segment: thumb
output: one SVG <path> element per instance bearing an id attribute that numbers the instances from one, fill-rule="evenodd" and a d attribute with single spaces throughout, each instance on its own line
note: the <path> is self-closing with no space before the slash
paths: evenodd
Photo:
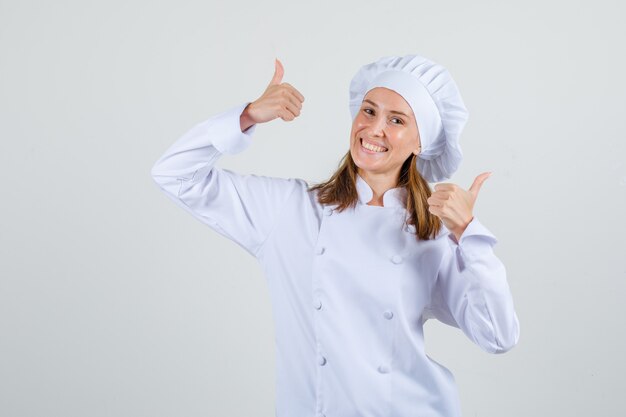
<path id="1" fill-rule="evenodd" d="M 469 192 L 473 194 L 475 199 L 478 194 L 479 191 L 482 186 L 482 185 L 487 178 L 489 178 L 492 173 L 490 172 L 484 172 L 477 176 L 472 184 L 469 189 Z"/>
<path id="2" fill-rule="evenodd" d="M 275 61 L 275 71 L 272 79 L 269 85 L 277 85 L 281 83 L 284 72 L 284 69 L 281 62 L 276 58 Z"/>

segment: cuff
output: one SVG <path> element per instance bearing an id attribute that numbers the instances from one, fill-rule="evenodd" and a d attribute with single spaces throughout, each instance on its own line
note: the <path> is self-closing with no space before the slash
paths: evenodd
<path id="1" fill-rule="evenodd" d="M 247 148 L 251 144 L 253 135 L 257 125 L 255 124 L 248 128 L 245 132 L 241 132 L 240 117 L 244 109 L 251 102 L 245 102 L 229 109 L 215 116 L 210 128 L 216 132 L 210 134 L 213 136 L 212 143 L 215 148 L 223 154 L 235 154 L 240 152 Z"/>
<path id="2" fill-rule="evenodd" d="M 463 254 L 470 257 L 478 255 L 486 249 L 491 249 L 498 241 L 496 237 L 474 216 L 472 220 L 468 225 L 461 236 L 459 241 L 457 244 L 454 233 L 450 232 L 448 236 L 453 246 L 458 246 Z"/>

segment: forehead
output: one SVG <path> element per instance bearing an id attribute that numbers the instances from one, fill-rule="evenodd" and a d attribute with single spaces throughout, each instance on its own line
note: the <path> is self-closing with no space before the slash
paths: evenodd
<path id="1" fill-rule="evenodd" d="M 411 108 L 407 101 L 397 92 L 384 87 L 375 87 L 367 92 L 363 99 L 369 99 L 385 110 L 389 111 L 392 110 L 404 112 L 408 115 L 412 115 L 413 113 Z"/>

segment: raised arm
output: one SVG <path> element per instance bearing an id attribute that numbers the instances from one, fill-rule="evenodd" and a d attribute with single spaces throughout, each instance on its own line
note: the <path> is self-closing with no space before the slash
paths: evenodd
<path id="1" fill-rule="evenodd" d="M 151 172 L 152 177 L 161 190 L 179 206 L 189 212 L 197 219 L 238 244 L 256 257 L 272 230 L 287 199 L 298 186 L 297 180 L 268 177 L 251 174 L 241 175 L 226 169 L 219 168 L 214 165 L 222 154 L 237 154 L 249 146 L 258 123 L 262 123 L 280 117 L 284 120 L 293 120 L 300 112 L 301 102 L 294 93 L 295 89 L 287 84 L 280 84 L 282 69 L 277 60 L 277 70 L 272 81 L 261 98 L 252 103 L 248 102 L 233 107 L 195 126 L 169 147 L 153 166 Z"/>
<path id="2" fill-rule="evenodd" d="M 480 188 L 491 173 L 486 172 L 477 176 L 468 191 L 453 183 L 442 183 L 435 185 L 435 191 L 427 200 L 430 212 L 440 217 L 449 232 L 450 251 L 446 251 L 442 258 L 436 283 L 431 294 L 431 304 L 425 308 L 423 320 L 434 317 L 447 324 L 461 328 L 470 339 L 484 350 L 491 353 L 503 353 L 509 350 L 519 341 L 519 323 L 506 277 L 505 267 L 493 252 L 493 247 L 497 242 L 495 236 L 480 223 L 472 213 Z"/>
<path id="3" fill-rule="evenodd" d="M 431 301 L 425 312 L 425 319 L 433 317 L 447 324 L 460 328 L 471 340 L 488 353 L 503 353 L 511 349 L 519 340 L 520 326 L 507 280 L 505 267 L 492 250 L 498 240 L 474 217 L 461 236 L 458 244 L 452 232 L 448 235 L 450 248 L 443 257 Z"/>

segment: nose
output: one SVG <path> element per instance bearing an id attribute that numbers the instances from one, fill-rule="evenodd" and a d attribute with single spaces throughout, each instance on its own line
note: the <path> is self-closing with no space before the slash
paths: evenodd
<path id="1" fill-rule="evenodd" d="M 381 116 L 376 116 L 372 121 L 370 125 L 370 134 L 373 136 L 383 136 L 383 132 L 386 124 L 386 122 L 385 118 Z"/>

